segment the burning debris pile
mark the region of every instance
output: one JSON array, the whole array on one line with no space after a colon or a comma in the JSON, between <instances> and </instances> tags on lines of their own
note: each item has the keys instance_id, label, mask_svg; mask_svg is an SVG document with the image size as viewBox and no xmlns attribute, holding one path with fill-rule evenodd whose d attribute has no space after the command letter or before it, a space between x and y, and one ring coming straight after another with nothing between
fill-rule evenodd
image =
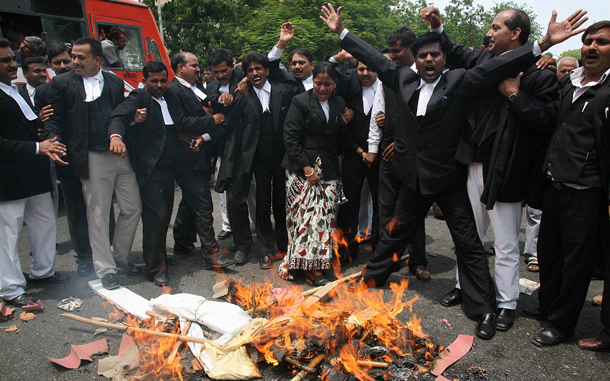
<instances>
[{"instance_id":1,"label":"burning debris pile","mask_svg":"<svg viewBox=\"0 0 610 381\"><path fill-rule=\"evenodd\" d=\"M442 348L436 345L422 332L419 320L414 314L405 326L396 318L407 308L410 312L417 297L405 302L403 298L409 283L405 280L390 285L393 294L385 299L383 290L370 290L357 294L349 293L343 283L349 276L319 288L304 292L299 287L290 290L274 288L272 282L246 284L241 280L230 279L214 286L215 297L224 296L234 304L207 300L199 296L188 294L164 295L150 301L149 319L140 319L116 310L111 318L123 324L99 322L69 314L63 316L91 324L122 330L133 336L135 344L132 348L119 351L119 355L109 358L117 372L109 377L115 380L184 379L186 373L204 369L208 377L215 379L240 380L261 377L256 363L264 361L275 366L284 364L294 371L291 381L303 380L308 374L319 372L319 378L331 381L347 381L406 380L414 375L428 371ZM185 371L181 362L186 356L180 349L182 342L187 342L195 358L192 369Z\"/></svg>"}]
</instances>

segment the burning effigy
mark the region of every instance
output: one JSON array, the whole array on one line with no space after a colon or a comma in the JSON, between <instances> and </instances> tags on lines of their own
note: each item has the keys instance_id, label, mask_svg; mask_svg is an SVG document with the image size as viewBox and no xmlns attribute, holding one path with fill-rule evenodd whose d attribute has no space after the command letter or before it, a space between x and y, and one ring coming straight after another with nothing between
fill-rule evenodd
<instances>
[{"instance_id":1,"label":"burning effigy","mask_svg":"<svg viewBox=\"0 0 610 381\"><path fill-rule=\"evenodd\" d=\"M408 286L408 280L390 284L391 293L373 288L360 293L349 293L344 282L352 277L345 277L321 287L306 291L298 286L289 289L275 288L271 282L246 282L242 279L226 279L214 286L215 296L225 298L228 302L211 300L192 294L165 294L148 302L147 319L142 319L116 309L110 318L121 323L95 321L69 314L63 315L87 323L122 330L132 336L135 344L103 363L104 367L115 370L104 375L115 380L184 379L186 374L202 369L209 378L224 380L243 380L261 377L259 363L265 362L274 366L284 365L292 372L291 381L303 380L311 373L323 380L358 380L363 381L386 380L405 380L414 375L429 371L442 348L421 331L420 320L413 312L413 305L418 299L403 300ZM185 368L182 359L188 356L179 350L185 341L194 357L191 367ZM401 323L398 316L404 312L411 315L406 324Z\"/></svg>"}]
</instances>

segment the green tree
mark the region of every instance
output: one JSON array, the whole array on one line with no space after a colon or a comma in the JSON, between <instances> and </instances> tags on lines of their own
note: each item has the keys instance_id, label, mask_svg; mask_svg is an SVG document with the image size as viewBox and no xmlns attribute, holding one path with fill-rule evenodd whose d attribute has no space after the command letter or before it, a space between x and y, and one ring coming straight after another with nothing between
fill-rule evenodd
<instances>
[{"instance_id":1,"label":"green tree","mask_svg":"<svg viewBox=\"0 0 610 381\"><path fill-rule=\"evenodd\" d=\"M452 40L460 44L467 46L479 47L482 43L484 37L487 32L488 28L486 28L487 15L484 10L483 6L473 4L473 0L451 0L450 4L445 7L442 17L444 27Z\"/></svg>"},{"instance_id":2,"label":"green tree","mask_svg":"<svg viewBox=\"0 0 610 381\"><path fill-rule=\"evenodd\" d=\"M542 37L542 29L541 25L537 22L537 16L530 7L526 4L518 4L512 1L507 1L505 2L501 2L494 5L487 14L488 15L486 27L489 28L494 17L500 12L507 9L518 9L524 12L529 16L530 20L530 35L528 40L529 42L533 41Z\"/></svg>"},{"instance_id":3,"label":"green tree","mask_svg":"<svg viewBox=\"0 0 610 381\"><path fill-rule=\"evenodd\" d=\"M563 52L560 54L558 60L565 57L572 57L578 60L581 59L581 50L579 49L572 49Z\"/></svg>"}]
</instances>

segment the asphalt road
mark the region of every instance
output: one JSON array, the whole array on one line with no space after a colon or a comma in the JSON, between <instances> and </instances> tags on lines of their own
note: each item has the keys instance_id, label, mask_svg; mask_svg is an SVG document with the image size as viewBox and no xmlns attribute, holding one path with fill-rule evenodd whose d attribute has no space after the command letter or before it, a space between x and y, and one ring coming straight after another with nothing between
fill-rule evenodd
<instances>
[{"instance_id":1,"label":"asphalt road","mask_svg":"<svg viewBox=\"0 0 610 381\"><path fill-rule=\"evenodd\" d=\"M83 309L77 314L87 317L107 317L112 310L102 304L103 300L88 287L87 282L95 277L81 278L77 275L65 214L61 213L58 222L58 248L55 269L71 276L71 280L63 285L31 286L26 290L43 303L45 310L28 323L18 320L0 323L0 380L81 380L104 379L97 375L98 355L92 363L84 361L78 370L66 370L52 364L46 356L60 358L70 354L69 345L89 343L103 337L108 340L111 355L117 355L121 334L112 331L93 337L94 328L59 316L63 311L55 306L61 299L72 296L83 299ZM599 328L599 308L590 305L592 297L602 292L602 281L593 281L580 317L574 338L554 348L540 349L529 341L540 330L540 323L518 315L514 326L509 332L499 332L490 342L475 338L473 349L443 374L447 379L474 380L608 380L610 353L594 353L581 350L576 344L578 339L595 336ZM417 295L419 299L414 305L413 313L420 317L423 330L436 343L447 346L461 334L474 335L475 323L464 316L459 307L446 308L440 305L439 299L454 286L455 266L456 262L451 239L445 223L437 220L430 214L426 221L428 265L434 279L428 283L419 282L405 269L393 276L389 281L398 281L401 277L411 279L404 301ZM170 268L170 285L174 293L185 292L211 298L217 274L202 268L199 257L185 257ZM252 274L256 274L256 279L272 278L271 273L258 267L259 252L255 244L248 263L242 266L229 268L228 275L250 279ZM121 283L134 292L148 299L161 295L161 289L140 276L121 276ZM288 368L261 364L264 380L290 380ZM30 260L27 228L24 228L18 244L23 271L28 273ZM136 264L143 265L141 227L138 231L133 247L132 259ZM346 275L360 270L370 252L363 243L357 262L345 270ZM518 309L537 306L537 294L530 296L521 293ZM526 265L521 262L521 276L538 282L538 274L526 271ZM216 232L220 232L220 213L216 209L214 214ZM3 332L14 323L21 331L17 334ZM427 373L409 379L431 380L435 378ZM405 323L412 314L406 310L398 317ZM168 237L169 253L174 245L170 230ZM182 193L177 188L175 212ZM523 223L521 234L521 248L523 248L525 228ZM489 233L486 246L491 244L494 236ZM481 369L477 371L469 367L478 367L485 370L481 377ZM231 240L220 241L227 248ZM195 374L192 379L208 379ZM214 193L215 205L218 205L218 195ZM451 326L447 326L441 319L447 319ZM489 263L493 268L493 256ZM386 293L392 292L385 286Z\"/></svg>"}]
</instances>

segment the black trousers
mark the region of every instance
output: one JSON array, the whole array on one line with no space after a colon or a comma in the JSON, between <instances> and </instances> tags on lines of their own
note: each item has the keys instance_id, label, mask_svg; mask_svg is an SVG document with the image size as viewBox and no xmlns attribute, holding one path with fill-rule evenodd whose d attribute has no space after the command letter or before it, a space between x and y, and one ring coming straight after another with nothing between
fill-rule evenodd
<instances>
[{"instance_id":1,"label":"black trousers","mask_svg":"<svg viewBox=\"0 0 610 381\"><path fill-rule=\"evenodd\" d=\"M604 256L604 268L605 272L603 293L606 295L610 295L610 245L610 223L607 218L602 218L604 221L604 241L600 251ZM598 335L598 339L610 347L610 301L604 303L602 299L601 316L601 329Z\"/></svg>"},{"instance_id":2,"label":"black trousers","mask_svg":"<svg viewBox=\"0 0 610 381\"><path fill-rule=\"evenodd\" d=\"M590 263L596 262L596 256L603 255L598 249L598 242L603 219L607 219L608 208L604 191L600 188L593 188L578 190L568 187L558 189L550 184L545 194L538 244L538 259L540 267L539 311L547 315L549 327L553 332L565 338L572 337L581 310L585 301L593 268Z\"/></svg>"},{"instance_id":3,"label":"black trousers","mask_svg":"<svg viewBox=\"0 0 610 381\"><path fill-rule=\"evenodd\" d=\"M466 315L473 316L495 311L495 286L489 271L486 253L476 231L475 220L464 183L445 192L423 196L419 191L413 191L405 187L401 188L395 211L396 222L391 229L386 228L381 231L379 243L373 255L366 265L364 277L367 281L373 280L377 287L385 284L391 273L400 269L399 257L414 236L435 200L442 209L456 248L456 252L463 299L462 307Z\"/></svg>"},{"instance_id":4,"label":"black trousers","mask_svg":"<svg viewBox=\"0 0 610 381\"><path fill-rule=\"evenodd\" d=\"M167 266L166 239L173 209L174 195L174 172L171 168L155 167L144 185L140 185L140 192L142 204L143 255L146 266L146 275L151 278L163 271L167 271Z\"/></svg>"},{"instance_id":5,"label":"black trousers","mask_svg":"<svg viewBox=\"0 0 610 381\"><path fill-rule=\"evenodd\" d=\"M288 239L286 225L286 171L281 165L281 161L263 160L255 159L253 164L256 183L256 226L257 240L262 256L267 255L273 256L278 251L282 253L287 253ZM274 229L271 220L271 209L272 205L275 225Z\"/></svg>"},{"instance_id":6,"label":"black trousers","mask_svg":"<svg viewBox=\"0 0 610 381\"><path fill-rule=\"evenodd\" d=\"M227 191L227 209L229 221L231 225L231 229L233 233L233 239L237 250L249 253L253 242L252 235L250 228L250 223L247 199L252 179L252 173L243 174L234 175ZM253 219L256 221L256 215ZM239 167L237 163L235 167ZM258 213L258 204L257 211Z\"/></svg>"},{"instance_id":7,"label":"black trousers","mask_svg":"<svg viewBox=\"0 0 610 381\"><path fill-rule=\"evenodd\" d=\"M210 173L204 170L185 173L177 173L175 177L178 184L182 190L182 197L174 223L173 233L176 247L191 247L196 240L196 236L199 235L203 255L211 255L211 250L218 246L215 237L213 225L213 206L209 182L210 177Z\"/></svg>"},{"instance_id":8,"label":"black trousers","mask_svg":"<svg viewBox=\"0 0 610 381\"><path fill-rule=\"evenodd\" d=\"M379 167L368 168L367 164L363 162L362 158L354 153L347 153L343 159L342 178L344 194L348 201L345 204L341 205L338 217L337 226L342 232L347 241L349 255L353 257L358 254L358 244L355 240L358 230L359 215L361 199L361 194L365 179L367 179L373 202L373 209L372 226L369 227L371 236L371 243L374 249L379 239L379 173ZM341 247L340 252L346 254L345 248Z\"/></svg>"},{"instance_id":9,"label":"black trousers","mask_svg":"<svg viewBox=\"0 0 610 381\"><path fill-rule=\"evenodd\" d=\"M379 161L379 218L381 230L386 228L393 219L399 193L402 186L401 181L392 172L392 162L381 158ZM414 238L409 242L408 247L410 257L408 265L413 270L419 267L427 267L425 248L425 218L419 226Z\"/></svg>"},{"instance_id":10,"label":"black trousers","mask_svg":"<svg viewBox=\"0 0 610 381\"><path fill-rule=\"evenodd\" d=\"M80 179L71 171L58 165L58 169L57 174L60 181L66 210L68 225L72 246L76 254L76 260L78 264L89 262L92 263L92 250L90 245L88 227L86 206ZM109 224L109 238L111 246L113 240L115 224L114 211L113 205L111 205Z\"/></svg>"}]
</instances>

